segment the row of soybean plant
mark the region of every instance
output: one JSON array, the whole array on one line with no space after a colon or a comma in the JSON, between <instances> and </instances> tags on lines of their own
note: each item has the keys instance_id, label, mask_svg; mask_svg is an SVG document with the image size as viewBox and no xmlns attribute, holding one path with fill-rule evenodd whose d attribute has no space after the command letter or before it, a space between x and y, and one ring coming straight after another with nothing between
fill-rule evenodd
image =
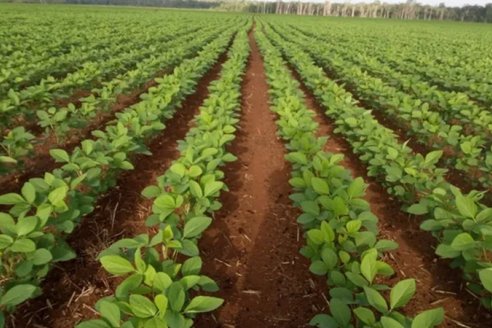
<instances>
[{"instance_id":1,"label":"row of soybean plant","mask_svg":"<svg viewBox=\"0 0 492 328\"><path fill-rule=\"evenodd\" d=\"M97 115L111 111L111 106L115 104L119 95L137 88L152 79L157 73L171 69L184 59L192 56L207 42L215 38L223 30L215 25L209 27L205 27L198 33L190 33L164 44L157 48L163 51L156 56L151 56L143 61L134 69L123 73L108 81L102 83L102 87L93 89L91 95L83 98L74 103L69 103L65 106L59 107L54 107L44 110L38 109L37 111L31 110L31 114L36 114L37 118L28 118L34 121L39 128L44 128L47 135L51 133L56 137L57 142L61 143L63 138L68 136L71 129L81 129L91 122ZM8 132L0 142L0 173L10 173L21 168L23 159L31 154L34 144L40 141L23 126L18 126Z\"/></svg>"},{"instance_id":2,"label":"row of soybean plant","mask_svg":"<svg viewBox=\"0 0 492 328\"><path fill-rule=\"evenodd\" d=\"M474 102L466 93L460 92L443 90L422 79L422 76L416 72L404 73L397 71L382 59L370 55L369 50L375 42L367 40L361 45L362 40L358 40L350 39L343 43L338 43L332 32L325 34L314 33L314 30L299 30L308 36L317 39L325 45L330 51L334 51L337 55L348 61L352 64L360 66L363 70L387 83L428 103L431 110L437 111L442 118L448 123L458 122L463 125L463 132L467 134L478 134L483 136L489 144L492 140L492 113L487 109ZM366 48L361 51L361 47ZM404 61L400 59L399 63Z\"/></svg>"},{"instance_id":3,"label":"row of soybean plant","mask_svg":"<svg viewBox=\"0 0 492 328\"><path fill-rule=\"evenodd\" d=\"M415 215L422 215L424 219L420 229L431 232L438 242L436 253L439 257L450 260L451 267L461 269L469 290L481 299L482 304L488 309L492 308L492 263L490 259L492 234L492 209L481 203L483 192L472 191L468 194L463 194L460 189L449 183L444 178L445 170L436 166L442 151L429 152L425 157L420 154L416 154L406 145L399 142L393 131L382 126L369 111L357 106L350 93L325 75L322 68L315 65L311 57L302 49L293 43L286 41L272 30L268 29L268 36L281 50L298 72L306 84L326 110L326 115L334 120L336 127L335 132L342 134L351 145L353 150L367 166L369 176L377 177L387 189L388 193L394 196L404 204L404 210Z\"/></svg>"},{"instance_id":4,"label":"row of soybean plant","mask_svg":"<svg viewBox=\"0 0 492 328\"><path fill-rule=\"evenodd\" d=\"M288 153L286 157L293 169L290 184L295 188L290 197L303 213L297 219L306 232L306 245L300 252L311 260L310 271L317 275L326 276L329 289L329 314L319 314L311 320L310 325L329 328L362 326L369 327L404 327L421 328L434 327L442 322L444 315L442 308L425 311L412 318L404 315L401 311L413 296L416 290L416 284L414 279L401 280L392 287L384 283L384 277L395 275L392 267L383 260L384 253L398 247L394 241L378 239L377 217L370 211L369 204L363 199L366 186L361 177L353 179L349 171L340 164L343 155L324 152L326 137L316 138L317 125L313 119L314 113L306 107L299 85L285 65L280 51L271 44L262 32L258 32L257 37L264 58L266 71L270 88L270 99L272 108L279 118L277 122L279 133L286 143ZM389 301L384 297L389 294Z\"/></svg>"},{"instance_id":5,"label":"row of soybean plant","mask_svg":"<svg viewBox=\"0 0 492 328\"><path fill-rule=\"evenodd\" d=\"M462 124L448 123L439 112L432 109L429 104L416 97L402 91L379 78L373 77L360 67L353 65L348 65L347 61L335 53L327 50L323 43L316 43L312 45L312 38L290 30L290 34L284 34L288 40L296 43L309 52L319 65L334 72L336 76L350 87L357 96L372 108L382 112L405 131L406 136L415 138L420 143L431 149L437 150L444 149L444 159L453 167L461 171L478 185L482 185L488 188L492 187L492 144L485 134L465 134Z\"/></svg>"},{"instance_id":6,"label":"row of soybean plant","mask_svg":"<svg viewBox=\"0 0 492 328\"><path fill-rule=\"evenodd\" d=\"M221 190L228 190L223 182L224 174L220 167L236 159L234 155L227 152L226 147L234 139L239 117L242 78L249 53L248 39L245 28L240 29L228 54L228 60L223 64L219 79L210 84L208 96L194 120L195 124L179 144L180 155L163 175L157 178L157 184L146 187L141 194L153 200L152 213L146 220L149 232L130 238L121 239L102 252L99 257L101 264L108 273L122 279L111 296L100 299L95 306L101 318L80 323L77 328L113 328L161 327L179 328L192 327L195 314L212 311L224 302L219 298L200 295L201 291L211 292L219 290L217 284L207 276L200 274L202 263L197 241L212 221L211 214L220 208L221 204L218 200Z\"/></svg>"},{"instance_id":7,"label":"row of soybean plant","mask_svg":"<svg viewBox=\"0 0 492 328\"><path fill-rule=\"evenodd\" d=\"M99 130L93 132L94 139L86 139L70 154L63 150L51 150L51 155L63 165L52 172L46 172L43 177L32 178L22 186L20 193L12 193L0 195L0 205L7 205L9 210L0 211L0 249L1 253L0 282L0 320L6 312L14 310L15 306L40 294L39 284L55 263L72 259L77 256L64 240L70 234L85 215L93 211L95 203L100 195L116 184L117 175L123 170L130 170L134 168L129 159L129 154L148 153L144 142L166 128L163 122L172 117L186 96L193 93L199 80L218 59L230 43L231 38L237 30L237 26L229 26L224 28L222 35L203 47L196 57L185 60L170 74L158 80L158 85L150 89L140 102L117 114L117 119L103 131Z\"/></svg>"}]
</instances>

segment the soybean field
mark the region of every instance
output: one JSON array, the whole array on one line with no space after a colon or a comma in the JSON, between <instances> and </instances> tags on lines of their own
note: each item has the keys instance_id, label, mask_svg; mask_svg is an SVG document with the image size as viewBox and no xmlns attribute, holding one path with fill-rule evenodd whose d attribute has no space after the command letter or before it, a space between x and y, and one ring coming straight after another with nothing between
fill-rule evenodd
<instances>
[{"instance_id":1,"label":"soybean field","mask_svg":"<svg viewBox=\"0 0 492 328\"><path fill-rule=\"evenodd\" d=\"M10 4L0 4L0 328L157 328L270 327L373 328L492 327L492 25L473 23L250 14L229 12L105 6Z\"/></svg>"}]
</instances>

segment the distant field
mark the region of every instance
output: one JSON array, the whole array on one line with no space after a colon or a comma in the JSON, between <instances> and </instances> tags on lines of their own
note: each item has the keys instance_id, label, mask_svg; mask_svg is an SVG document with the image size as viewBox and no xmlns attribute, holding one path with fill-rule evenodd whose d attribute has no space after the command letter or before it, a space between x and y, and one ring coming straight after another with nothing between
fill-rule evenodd
<instances>
[{"instance_id":1,"label":"distant field","mask_svg":"<svg viewBox=\"0 0 492 328\"><path fill-rule=\"evenodd\" d=\"M98 328L208 327L368 327L379 328L490 327L492 305L492 84L492 25L481 24L264 15L127 7L0 4L0 327Z\"/></svg>"}]
</instances>

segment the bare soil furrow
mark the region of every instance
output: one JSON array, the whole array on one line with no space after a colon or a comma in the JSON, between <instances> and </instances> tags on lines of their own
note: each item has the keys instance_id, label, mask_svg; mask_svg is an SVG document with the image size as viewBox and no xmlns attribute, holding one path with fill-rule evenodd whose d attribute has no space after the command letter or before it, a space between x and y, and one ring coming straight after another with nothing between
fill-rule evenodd
<instances>
[{"instance_id":1,"label":"bare soil furrow","mask_svg":"<svg viewBox=\"0 0 492 328\"><path fill-rule=\"evenodd\" d=\"M253 327L305 327L312 317L326 305L317 289L308 270L309 262L298 253L303 241L296 222L297 213L288 197L291 191L288 181L290 177L290 167L284 159L285 152L283 144L276 136L275 116L268 107L268 87L261 57L253 36L250 32L250 43L252 50L242 90L243 94L242 115L238 136L229 150L237 156L238 160L225 168L226 183L231 189L220 198L224 206L215 216L215 220L200 242L200 248L203 252L204 273L217 280L221 289L218 294L225 299L224 305L214 314L200 317L194 326L203 328L222 327L248 328Z\"/></svg>"}]
</instances>

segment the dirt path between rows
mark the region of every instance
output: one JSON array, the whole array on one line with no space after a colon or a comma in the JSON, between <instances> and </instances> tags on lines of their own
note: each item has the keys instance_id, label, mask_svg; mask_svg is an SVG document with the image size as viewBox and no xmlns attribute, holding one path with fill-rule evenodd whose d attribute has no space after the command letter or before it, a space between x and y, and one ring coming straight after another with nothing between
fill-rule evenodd
<instances>
[{"instance_id":1,"label":"dirt path between rows","mask_svg":"<svg viewBox=\"0 0 492 328\"><path fill-rule=\"evenodd\" d=\"M224 206L215 216L215 220L200 242L204 264L204 273L217 280L221 290L218 294L225 299L224 306L212 315L201 316L194 327L202 328L225 327L247 328L254 327L305 327L314 314L319 312L326 305L313 283L308 261L298 253L303 243L296 221L297 213L288 197L291 191L288 181L290 177L290 167L284 159L284 146L276 135L275 117L268 107L268 89L262 59L251 32L249 36L252 50L242 89L243 97L242 116L237 138L230 149L239 159L225 168L226 183L231 189L220 198Z\"/></svg>"},{"instance_id":2,"label":"dirt path between rows","mask_svg":"<svg viewBox=\"0 0 492 328\"><path fill-rule=\"evenodd\" d=\"M325 151L344 154L343 166L351 171L353 177L363 177L368 185L366 192L365 200L370 204L372 212L379 218L380 237L396 241L399 245L398 249L390 253L385 259L396 270L396 276L387 282L393 284L403 279L414 278L417 282L417 291L416 295L405 309L407 314L414 315L424 310L441 306L445 309L447 318L445 323L439 327L459 327L457 322L467 324L461 327L485 327L489 325L490 317L467 292L461 288L462 279L460 271L450 269L446 261L437 260L434 254L435 241L433 237L419 228L420 219L411 216L401 211L401 204L390 196L381 185L372 178L368 178L366 167L353 152L347 141L341 136L334 133L334 124L324 113L323 108L317 102L314 96L301 81L297 73L293 71L293 75L301 84L301 89L305 95L306 105L316 113L316 120L319 125L319 136L329 136Z\"/></svg>"},{"instance_id":3,"label":"dirt path between rows","mask_svg":"<svg viewBox=\"0 0 492 328\"><path fill-rule=\"evenodd\" d=\"M143 198L140 194L145 187L156 183L156 178L165 172L173 160L178 157L177 142L183 139L193 122L193 118L198 112L201 105L208 95L208 87L212 81L218 78L222 64L227 58L225 51L218 61L200 81L194 94L187 97L172 118L165 122L166 129L152 140L149 145L152 156L139 155L132 159L135 169L121 174L117 186L100 199L94 212L84 219L78 228L69 238L69 243L78 254L77 258L69 262L63 262L52 271L43 284L43 295L21 307L17 312L11 327L62 328L72 327L82 319L94 317L95 313L92 309L96 301L114 291L115 283L102 268L96 258L98 254L116 240L127 237L132 237L147 231L144 221L150 212L152 202Z\"/></svg>"}]
</instances>

